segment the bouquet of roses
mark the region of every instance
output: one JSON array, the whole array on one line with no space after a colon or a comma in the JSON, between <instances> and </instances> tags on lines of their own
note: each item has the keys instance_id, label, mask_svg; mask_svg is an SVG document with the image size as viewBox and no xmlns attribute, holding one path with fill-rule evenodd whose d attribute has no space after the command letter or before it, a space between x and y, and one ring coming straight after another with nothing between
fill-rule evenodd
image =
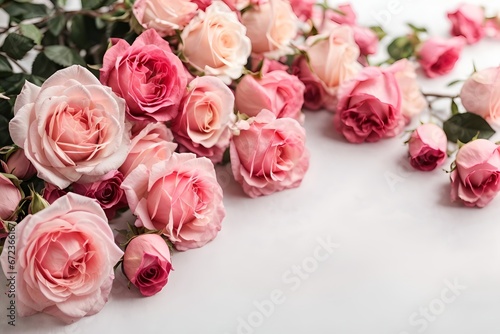
<instances>
[{"instance_id":1,"label":"bouquet of roses","mask_svg":"<svg viewBox=\"0 0 500 334\"><path fill-rule=\"evenodd\" d=\"M66 1L55 0L45 4L17 1L0 2L9 19L0 53L0 139L2 172L0 176L0 246L4 246L0 259L4 274L16 276L15 304L20 317L43 311L68 322L99 312L107 301L117 266L145 297L154 295L165 286L172 268L171 250L184 251L203 246L215 238L224 219L223 190L217 180L214 164L231 164L232 175L250 198L299 187L310 165L302 109L334 111L333 125L350 143L372 142L396 136L429 105L427 99L440 96L422 93L417 81L415 58L429 78L451 72L463 46L485 36L500 37L500 20L463 8L451 15L454 39L423 38L425 29L410 25L412 32L391 42L388 48L387 66L369 66L369 56L377 52L379 40L386 35L380 27L361 27L350 4L334 7L309 0L138 0L134 1L99 0L85 1L74 9ZM457 113L444 124L446 135L438 125L428 124L418 128L410 138L411 165L424 170L433 169L445 160L447 140L470 141L477 133L484 138L492 134L486 120L495 120L498 103L467 105L467 97L485 91L499 102L498 68L487 73L477 72L464 87L461 100L470 113ZM454 197L481 207L500 189L496 180L500 167L496 145L478 140L460 149L452 176ZM115 236L110 225L129 209L136 218ZM456 134L464 129L477 131L468 139ZM496 166L491 173L483 172L480 166ZM473 173L481 169L480 181ZM458 108L452 95L452 110ZM471 159L481 160L471 166Z\"/></svg>"}]
</instances>

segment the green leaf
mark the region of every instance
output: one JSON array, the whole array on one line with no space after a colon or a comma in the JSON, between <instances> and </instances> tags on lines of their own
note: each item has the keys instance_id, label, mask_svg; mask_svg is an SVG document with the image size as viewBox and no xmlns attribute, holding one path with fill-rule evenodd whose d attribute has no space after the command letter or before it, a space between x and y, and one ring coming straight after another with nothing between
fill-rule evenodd
<instances>
[{"instance_id":1,"label":"green leaf","mask_svg":"<svg viewBox=\"0 0 500 334\"><path fill-rule=\"evenodd\" d=\"M103 7L108 6L116 2L116 0L83 0L82 3L82 8L85 9L92 9L90 10L97 9Z\"/></svg>"},{"instance_id":2,"label":"green leaf","mask_svg":"<svg viewBox=\"0 0 500 334\"><path fill-rule=\"evenodd\" d=\"M27 75L23 73L13 73L12 75L2 78L0 78L0 87L5 93L5 95L15 95L19 94L24 84L27 77Z\"/></svg>"},{"instance_id":3,"label":"green leaf","mask_svg":"<svg viewBox=\"0 0 500 334\"><path fill-rule=\"evenodd\" d=\"M414 53L414 47L412 41L407 37L398 37L392 41L389 45L387 49L389 54L391 58L395 60L399 60L405 58L410 58Z\"/></svg>"},{"instance_id":4,"label":"green leaf","mask_svg":"<svg viewBox=\"0 0 500 334\"><path fill-rule=\"evenodd\" d=\"M96 25L96 19L94 18L82 15L76 15L71 19L70 34L70 39L78 48L83 49L88 49L98 44L104 43L107 39L106 34L104 29L98 29Z\"/></svg>"},{"instance_id":5,"label":"green leaf","mask_svg":"<svg viewBox=\"0 0 500 334\"><path fill-rule=\"evenodd\" d=\"M0 55L0 76L10 75L11 74L13 70L11 65L6 57L2 55Z\"/></svg>"},{"instance_id":6,"label":"green leaf","mask_svg":"<svg viewBox=\"0 0 500 334\"><path fill-rule=\"evenodd\" d=\"M40 45L43 35L42 33L35 25L31 24L19 24L19 29L22 35L29 38L34 41L37 45Z\"/></svg>"},{"instance_id":7,"label":"green leaf","mask_svg":"<svg viewBox=\"0 0 500 334\"><path fill-rule=\"evenodd\" d=\"M48 21L47 26L52 35L57 36L61 33L66 23L64 15L60 14L60 15L55 16Z\"/></svg>"},{"instance_id":8,"label":"green leaf","mask_svg":"<svg viewBox=\"0 0 500 334\"><path fill-rule=\"evenodd\" d=\"M33 48L35 44L33 40L27 37L20 35L16 33L10 33L6 38L2 47L2 51L4 51L10 57L17 60L21 59L25 56L27 52Z\"/></svg>"},{"instance_id":9,"label":"green leaf","mask_svg":"<svg viewBox=\"0 0 500 334\"><path fill-rule=\"evenodd\" d=\"M25 3L21 3L16 2L12 1L6 4L3 8L10 16L10 21L13 22L19 23L22 21L33 18L43 17L48 15L48 9L46 5L41 4Z\"/></svg>"},{"instance_id":10,"label":"green leaf","mask_svg":"<svg viewBox=\"0 0 500 334\"><path fill-rule=\"evenodd\" d=\"M57 71L63 68L59 65L55 63L49 59L47 57L44 53L39 53L35 59L32 65L32 74L38 76L38 77L47 78L49 77Z\"/></svg>"},{"instance_id":11,"label":"green leaf","mask_svg":"<svg viewBox=\"0 0 500 334\"><path fill-rule=\"evenodd\" d=\"M454 142L459 141L463 143L466 143L472 140L476 135L480 138L488 139L495 134L495 132L488 123L480 115L467 112L465 113L460 113L453 116L444 122L443 127L449 141Z\"/></svg>"},{"instance_id":12,"label":"green leaf","mask_svg":"<svg viewBox=\"0 0 500 334\"><path fill-rule=\"evenodd\" d=\"M383 39L387 34L383 29L381 26L371 26L370 28L377 36L379 41Z\"/></svg>"},{"instance_id":13,"label":"green leaf","mask_svg":"<svg viewBox=\"0 0 500 334\"><path fill-rule=\"evenodd\" d=\"M459 112L458 106L454 99L452 99L451 102L451 113L452 115L456 115L460 113Z\"/></svg>"},{"instance_id":14,"label":"green leaf","mask_svg":"<svg viewBox=\"0 0 500 334\"><path fill-rule=\"evenodd\" d=\"M428 30L424 27L419 27L414 25L410 23L407 23L408 27L409 27L416 33L426 33L427 31Z\"/></svg>"},{"instance_id":15,"label":"green leaf","mask_svg":"<svg viewBox=\"0 0 500 334\"><path fill-rule=\"evenodd\" d=\"M455 80L454 80L446 85L448 86L446 87L451 87L455 85L464 81L465 80L459 79Z\"/></svg>"},{"instance_id":16,"label":"green leaf","mask_svg":"<svg viewBox=\"0 0 500 334\"><path fill-rule=\"evenodd\" d=\"M44 52L45 56L56 64L67 67L76 64L86 66L86 64L82 57L78 54L77 50L61 45L53 45L45 47Z\"/></svg>"},{"instance_id":17,"label":"green leaf","mask_svg":"<svg viewBox=\"0 0 500 334\"><path fill-rule=\"evenodd\" d=\"M8 145L12 143L12 139L10 138L9 131L9 119L2 114L0 114L0 133L3 135L0 135L0 146L2 147ZM6 101L0 104L1 105L5 103L9 103Z\"/></svg>"}]
</instances>

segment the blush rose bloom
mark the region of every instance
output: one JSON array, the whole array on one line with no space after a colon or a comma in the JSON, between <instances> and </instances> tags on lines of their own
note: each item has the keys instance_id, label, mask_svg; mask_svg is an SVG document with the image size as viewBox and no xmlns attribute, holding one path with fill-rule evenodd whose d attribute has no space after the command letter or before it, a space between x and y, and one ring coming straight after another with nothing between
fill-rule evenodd
<instances>
[{"instance_id":1,"label":"blush rose bloom","mask_svg":"<svg viewBox=\"0 0 500 334\"><path fill-rule=\"evenodd\" d=\"M4 171L11 174L15 175L18 179L23 180L27 180L34 176L37 172L35 168L31 162L27 159L23 149L18 149L8 156L7 161L0 161Z\"/></svg>"},{"instance_id":2,"label":"blush rose bloom","mask_svg":"<svg viewBox=\"0 0 500 334\"><path fill-rule=\"evenodd\" d=\"M147 296L152 296L161 291L166 284L172 267L169 247L163 238L156 234L142 234L132 239L126 248L123 260L123 269L125 274L132 284L136 286L142 295Z\"/></svg>"},{"instance_id":3,"label":"blush rose bloom","mask_svg":"<svg viewBox=\"0 0 500 334\"><path fill-rule=\"evenodd\" d=\"M177 56L171 52L169 43L161 38L154 29L150 29L140 35L131 46L124 40L120 39L104 54L103 67L100 71L100 79L103 84L112 88L115 93L125 99L127 106L127 116L133 120L145 120L151 122L169 121L176 117L181 99L187 84L187 78L183 64Z\"/></svg>"},{"instance_id":4,"label":"blush rose bloom","mask_svg":"<svg viewBox=\"0 0 500 334\"><path fill-rule=\"evenodd\" d=\"M174 35L176 30L182 30L190 21L196 13L198 6L194 1L184 0L136 0L133 6L133 13L139 23L145 29L154 29L162 37Z\"/></svg>"},{"instance_id":5,"label":"blush rose bloom","mask_svg":"<svg viewBox=\"0 0 500 334\"><path fill-rule=\"evenodd\" d=\"M500 125L500 67L494 67L476 72L464 83L460 95L462 103L466 110L479 115L488 121Z\"/></svg>"},{"instance_id":6,"label":"blush rose bloom","mask_svg":"<svg viewBox=\"0 0 500 334\"><path fill-rule=\"evenodd\" d=\"M126 206L126 199L123 191L121 188L121 184L124 178L123 174L116 170L109 172L99 180L92 183L74 183L72 186L74 192L76 193L96 200L104 211L108 219L114 218L117 210Z\"/></svg>"},{"instance_id":7,"label":"blush rose bloom","mask_svg":"<svg viewBox=\"0 0 500 334\"><path fill-rule=\"evenodd\" d=\"M311 110L318 110L324 108L334 111L336 107L337 101L336 95L332 96L326 90L324 85L318 76L312 72L306 58L300 55L294 62L292 66L292 73L297 76L304 85L304 108Z\"/></svg>"},{"instance_id":8,"label":"blush rose bloom","mask_svg":"<svg viewBox=\"0 0 500 334\"><path fill-rule=\"evenodd\" d=\"M239 135L233 137L230 148L231 167L236 181L241 184L245 193L253 198L296 187L300 185L309 166L309 153L305 145L306 136L305 129L295 120L291 118L277 118L271 111L263 109L256 117L248 119L249 127L240 131Z\"/></svg>"},{"instance_id":9,"label":"blush rose bloom","mask_svg":"<svg viewBox=\"0 0 500 334\"><path fill-rule=\"evenodd\" d=\"M279 70L263 74L261 78L250 75L245 75L236 87L235 95L236 101L236 108L240 113L245 114L250 117L257 116L263 108L271 111L275 114L277 118L289 117L303 123L303 115L301 111L304 102L304 96L305 86L295 75L291 75L284 71Z\"/></svg>"},{"instance_id":10,"label":"blush rose bloom","mask_svg":"<svg viewBox=\"0 0 500 334\"><path fill-rule=\"evenodd\" d=\"M94 200L75 194L70 193L56 201L47 208L33 215L29 215L20 223L16 227L15 237L16 241L16 305L18 314L23 317L42 312L52 315L67 323L74 322L85 316L96 314L104 307L111 289L114 276L114 266L124 253L115 245L113 234L103 210ZM0 260L4 273L10 272L7 251L3 251Z\"/></svg>"},{"instance_id":11,"label":"blush rose bloom","mask_svg":"<svg viewBox=\"0 0 500 334\"><path fill-rule=\"evenodd\" d=\"M145 164L148 169L157 162L168 160L177 147L177 144L172 142L173 136L170 130L162 123L149 123L137 133L133 135L131 142L130 149L124 162L119 170L126 178L135 168L141 164Z\"/></svg>"},{"instance_id":12,"label":"blush rose bloom","mask_svg":"<svg viewBox=\"0 0 500 334\"><path fill-rule=\"evenodd\" d=\"M432 123L428 123L419 126L417 129L412 132L409 142L409 156L410 164L416 169L423 171L431 171L443 164L447 156L447 138L442 128Z\"/></svg>"},{"instance_id":13,"label":"blush rose bloom","mask_svg":"<svg viewBox=\"0 0 500 334\"><path fill-rule=\"evenodd\" d=\"M119 167L125 159L129 143L129 135L125 125L125 105L124 100L116 96L109 87L102 86L92 73L80 66L74 65L57 72L47 79L41 87L26 82L14 105L14 116L9 125L10 134L15 144L24 149L25 154L37 170L40 178L61 188L65 188L73 182L92 182L108 172Z\"/></svg>"},{"instance_id":14,"label":"blush rose bloom","mask_svg":"<svg viewBox=\"0 0 500 334\"><path fill-rule=\"evenodd\" d=\"M427 102L420 89L417 79L417 75L415 69L415 65L407 59L403 59L398 61L393 65L395 70L395 76L402 93L402 114L405 118L406 122L409 123L412 118L420 114L427 106Z\"/></svg>"},{"instance_id":15,"label":"blush rose bloom","mask_svg":"<svg viewBox=\"0 0 500 334\"><path fill-rule=\"evenodd\" d=\"M461 4L456 11L447 13L447 15L452 24L451 33L454 36L464 36L468 44L472 44L476 43L484 37L485 31L483 26L485 19L485 14L484 10L481 6L472 4Z\"/></svg>"},{"instance_id":16,"label":"blush rose bloom","mask_svg":"<svg viewBox=\"0 0 500 334\"><path fill-rule=\"evenodd\" d=\"M181 251L201 247L216 237L217 233L221 228L221 223L225 215L225 211L222 200L222 190L217 181L213 164L206 158L196 158L195 154L185 153L174 153L169 160L156 163L149 169L144 165L139 165L122 183L131 210L137 217L136 226L143 226L151 230L159 230L171 241L176 249Z\"/></svg>"},{"instance_id":17,"label":"blush rose bloom","mask_svg":"<svg viewBox=\"0 0 500 334\"><path fill-rule=\"evenodd\" d=\"M432 37L425 41L417 52L417 59L427 77L432 78L450 73L453 69L460 56L460 55L465 44L465 38L461 37L456 37L449 39L445 39L438 37Z\"/></svg>"},{"instance_id":18,"label":"blush rose bloom","mask_svg":"<svg viewBox=\"0 0 500 334\"><path fill-rule=\"evenodd\" d=\"M240 77L244 67L251 52L251 44L250 40L246 35L246 29L240 22L237 15L229 9L229 7L221 1L215 1L203 12L199 12L198 14L183 31L181 35L183 43L180 44L179 49L183 54L189 64L197 70L202 72L206 75L216 76L223 80L224 83L230 84L232 79L236 79Z\"/></svg>"},{"instance_id":19,"label":"blush rose bloom","mask_svg":"<svg viewBox=\"0 0 500 334\"><path fill-rule=\"evenodd\" d=\"M230 135L229 125L234 107L234 96L231 90L219 79L215 77L206 76L196 78L190 83L181 105L181 112L172 125L172 129L175 139L179 144L180 152L192 152L199 156L203 156L209 158L214 164L222 161L224 152L229 146Z\"/></svg>"},{"instance_id":20,"label":"blush rose bloom","mask_svg":"<svg viewBox=\"0 0 500 334\"><path fill-rule=\"evenodd\" d=\"M299 27L299 22L289 2L285 0L267 0L253 6L242 14L241 21L247 29L247 35L250 39L252 44L252 53L261 54L268 58L276 59L282 56L293 52L290 47L290 42L297 36Z\"/></svg>"},{"instance_id":21,"label":"blush rose bloom","mask_svg":"<svg viewBox=\"0 0 500 334\"><path fill-rule=\"evenodd\" d=\"M15 213L20 202L22 198L19 188L7 177L2 173L0 173L0 192L2 195L2 199L0 202L0 220L11 220L15 218Z\"/></svg>"},{"instance_id":22,"label":"blush rose bloom","mask_svg":"<svg viewBox=\"0 0 500 334\"><path fill-rule=\"evenodd\" d=\"M345 82L339 89L339 99L338 110L334 117L335 127L350 143L375 142L383 138L394 137L402 131L405 121L401 111L403 96L396 77L399 66L392 66L387 68L371 67L366 67L352 80Z\"/></svg>"},{"instance_id":23,"label":"blush rose bloom","mask_svg":"<svg viewBox=\"0 0 500 334\"><path fill-rule=\"evenodd\" d=\"M461 201L465 206L474 207L472 206L483 207L490 203L500 190L500 151L499 146L485 139L478 139L466 144L458 151L455 163L456 167L451 174L451 197L452 201Z\"/></svg>"}]
</instances>

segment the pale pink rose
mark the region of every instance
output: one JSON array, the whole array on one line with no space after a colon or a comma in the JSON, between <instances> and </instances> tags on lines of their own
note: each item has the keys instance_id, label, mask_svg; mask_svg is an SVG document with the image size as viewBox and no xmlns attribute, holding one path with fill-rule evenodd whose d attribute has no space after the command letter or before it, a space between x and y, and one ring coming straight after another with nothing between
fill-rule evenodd
<instances>
[{"instance_id":1,"label":"pale pink rose","mask_svg":"<svg viewBox=\"0 0 500 334\"><path fill-rule=\"evenodd\" d=\"M295 75L291 75L284 71L278 70L263 74L260 78L250 75L245 75L236 87L235 95L236 99L236 108L240 113L245 114L250 117L258 115L263 108L271 111L275 114L277 118L289 117L303 123L303 116L301 109L304 102L304 93L305 89L304 85Z\"/></svg>"},{"instance_id":2,"label":"pale pink rose","mask_svg":"<svg viewBox=\"0 0 500 334\"><path fill-rule=\"evenodd\" d=\"M172 142L173 138L171 131L162 123L149 123L132 137L130 148L125 161L119 169L119 170L126 178L139 164L144 164L149 168L158 161L167 161L178 146Z\"/></svg>"},{"instance_id":3,"label":"pale pink rose","mask_svg":"<svg viewBox=\"0 0 500 334\"><path fill-rule=\"evenodd\" d=\"M189 64L197 70L202 72L206 75L216 76L223 80L225 84L230 84L232 79L236 79L240 77L244 67L251 52L251 44L250 40L246 35L246 29L240 22L237 15L229 9L229 7L221 1L215 1L203 12L199 12L197 15L182 32L181 36L183 43L179 44L179 49Z\"/></svg>"},{"instance_id":4,"label":"pale pink rose","mask_svg":"<svg viewBox=\"0 0 500 334\"><path fill-rule=\"evenodd\" d=\"M45 186L42 194L44 199L50 204L51 204L61 197L67 194L67 190L61 189L56 186L49 183L45 182Z\"/></svg>"},{"instance_id":5,"label":"pale pink rose","mask_svg":"<svg viewBox=\"0 0 500 334\"><path fill-rule=\"evenodd\" d=\"M483 207L493 200L500 190L500 151L499 146L485 139L478 139L466 144L458 151L455 163L456 167L451 174L451 197L452 201L460 201L466 206L473 207L471 206Z\"/></svg>"},{"instance_id":6,"label":"pale pink rose","mask_svg":"<svg viewBox=\"0 0 500 334\"><path fill-rule=\"evenodd\" d=\"M225 211L222 200L222 190L217 181L213 164L206 158L196 158L195 154L183 153L174 153L168 161L158 162L150 168L140 164L122 183L131 210L137 217L136 226L143 226L151 230L159 230L171 241L176 249L182 251L203 246L210 241L214 239L221 228L221 223L225 215Z\"/></svg>"},{"instance_id":7,"label":"pale pink rose","mask_svg":"<svg viewBox=\"0 0 500 334\"><path fill-rule=\"evenodd\" d=\"M334 122L335 128L351 143L374 142L383 138L394 137L402 131L405 121L401 112L401 108L403 97L396 76L397 67L393 66L388 68L370 67L364 68L354 79L346 82L340 86L338 109L334 117Z\"/></svg>"},{"instance_id":8,"label":"pale pink rose","mask_svg":"<svg viewBox=\"0 0 500 334\"><path fill-rule=\"evenodd\" d=\"M252 44L252 53L261 54L269 58L275 59L287 54L294 53L290 47L290 43L298 34L299 23L298 19L288 1L284 0L268 0L259 5L255 5L243 13L241 21L247 29L247 35L250 39Z\"/></svg>"},{"instance_id":9,"label":"pale pink rose","mask_svg":"<svg viewBox=\"0 0 500 334\"><path fill-rule=\"evenodd\" d=\"M478 5L470 4L462 4L453 12L449 12L447 15L452 24L451 33L454 36L464 36L468 44L472 44L476 43L484 37L485 33L483 26L485 15L484 8Z\"/></svg>"},{"instance_id":10,"label":"pale pink rose","mask_svg":"<svg viewBox=\"0 0 500 334\"><path fill-rule=\"evenodd\" d=\"M466 110L479 115L490 122L500 125L500 66L479 71L474 73L471 77L467 79L462 88L460 95L462 103Z\"/></svg>"},{"instance_id":11,"label":"pale pink rose","mask_svg":"<svg viewBox=\"0 0 500 334\"><path fill-rule=\"evenodd\" d=\"M196 1L182 0L136 0L133 6L133 13L139 23L145 29L154 29L162 37L174 35L176 30L182 30L190 21L196 13L198 7Z\"/></svg>"},{"instance_id":12,"label":"pale pink rose","mask_svg":"<svg viewBox=\"0 0 500 334\"><path fill-rule=\"evenodd\" d=\"M432 78L450 73L453 69L460 56L460 55L465 44L465 38L461 37L456 37L449 39L445 39L438 37L432 37L422 43L419 50L417 52L417 59L427 77Z\"/></svg>"},{"instance_id":13,"label":"pale pink rose","mask_svg":"<svg viewBox=\"0 0 500 334\"><path fill-rule=\"evenodd\" d=\"M169 43L161 38L154 29L150 29L140 35L131 46L124 40L120 39L104 54L103 66L100 72L100 79L103 84L111 87L116 94L125 99L127 106L127 116L133 120L145 120L151 122L169 121L175 118L178 112L179 105L187 84L187 78L183 64L177 56L171 52Z\"/></svg>"},{"instance_id":14,"label":"pale pink rose","mask_svg":"<svg viewBox=\"0 0 500 334\"><path fill-rule=\"evenodd\" d=\"M395 75L402 93L402 113L408 123L414 117L420 114L427 106L427 102L420 89L418 82L414 64L406 59L398 60L394 65Z\"/></svg>"},{"instance_id":15,"label":"pale pink rose","mask_svg":"<svg viewBox=\"0 0 500 334\"><path fill-rule=\"evenodd\" d=\"M332 110L331 106L336 106L336 96L331 96L326 90L324 85L318 76L312 72L307 60L305 57L298 57L294 62L292 66L293 74L297 76L305 86L304 95L304 108L311 110L317 110L328 107Z\"/></svg>"},{"instance_id":16,"label":"pale pink rose","mask_svg":"<svg viewBox=\"0 0 500 334\"><path fill-rule=\"evenodd\" d=\"M9 125L10 134L15 144L24 149L25 154L37 170L39 177L63 189L75 181L90 182L97 179L111 170L118 168L125 159L129 143L129 134L125 126L125 105L124 100L116 96L109 87L103 86L90 71L80 66L75 65L58 71L48 78L41 87L26 82L14 105L14 116Z\"/></svg>"},{"instance_id":17,"label":"pale pink rose","mask_svg":"<svg viewBox=\"0 0 500 334\"><path fill-rule=\"evenodd\" d=\"M136 286L142 295L147 296L152 296L161 291L168 281L169 274L172 269L169 247L163 238L156 234L142 234L132 239L126 248L123 260L123 271L132 284Z\"/></svg>"},{"instance_id":18,"label":"pale pink rose","mask_svg":"<svg viewBox=\"0 0 500 334\"><path fill-rule=\"evenodd\" d=\"M290 0L290 3L293 10L297 17L303 22L304 22L311 18L313 14L313 10L315 5L316 5L317 1L313 0Z\"/></svg>"},{"instance_id":19,"label":"pale pink rose","mask_svg":"<svg viewBox=\"0 0 500 334\"><path fill-rule=\"evenodd\" d=\"M491 18L487 18L485 21L484 27L485 33L488 37L492 37L498 39L500 39L500 13L495 17Z\"/></svg>"},{"instance_id":20,"label":"pale pink rose","mask_svg":"<svg viewBox=\"0 0 500 334\"><path fill-rule=\"evenodd\" d=\"M336 110L336 99L338 88L345 81L353 78L361 70L362 66L357 61L359 54L359 49L354 42L352 29L347 26L336 26L328 35L322 34L310 37L306 41L309 64L311 70L321 81L327 94L334 99L331 106L325 105L329 110Z\"/></svg>"},{"instance_id":21,"label":"pale pink rose","mask_svg":"<svg viewBox=\"0 0 500 334\"><path fill-rule=\"evenodd\" d=\"M443 164L447 156L447 138L442 128L432 123L428 123L419 126L417 129L412 132L409 142L409 156L410 164L416 169L423 171L430 171Z\"/></svg>"},{"instance_id":22,"label":"pale pink rose","mask_svg":"<svg viewBox=\"0 0 500 334\"><path fill-rule=\"evenodd\" d=\"M236 181L241 184L245 193L252 198L300 186L304 176L309 166L309 153L305 145L306 136L305 129L293 118L277 118L271 111L263 109L256 117L248 119L249 127L245 130L241 130L239 135L233 137L230 148L231 167Z\"/></svg>"},{"instance_id":23,"label":"pale pink rose","mask_svg":"<svg viewBox=\"0 0 500 334\"><path fill-rule=\"evenodd\" d=\"M0 172L0 194L2 194L0 202L0 220L14 220L16 215L15 215L18 205L22 198L21 193L19 189L7 176Z\"/></svg>"},{"instance_id":24,"label":"pale pink rose","mask_svg":"<svg viewBox=\"0 0 500 334\"><path fill-rule=\"evenodd\" d=\"M27 159L23 149L18 149L11 153L7 158L6 162L1 161L2 166L5 172L15 175L18 179L23 180L28 180L36 174L36 170L32 163Z\"/></svg>"},{"instance_id":25,"label":"pale pink rose","mask_svg":"<svg viewBox=\"0 0 500 334\"><path fill-rule=\"evenodd\" d=\"M122 173L116 170L109 172L99 180L92 183L74 183L72 186L73 191L76 193L96 200L104 211L108 219L114 218L117 210L126 206L126 200L121 184L123 181L124 177Z\"/></svg>"},{"instance_id":26,"label":"pale pink rose","mask_svg":"<svg viewBox=\"0 0 500 334\"><path fill-rule=\"evenodd\" d=\"M214 163L222 162L224 152L229 146L230 135L229 125L234 108L234 96L231 90L219 79L215 77L206 76L194 79L190 84L181 104L181 110L179 115L173 123L172 128L175 140L179 143L180 152L190 152L194 153L198 156L203 156L208 158Z\"/></svg>"},{"instance_id":27,"label":"pale pink rose","mask_svg":"<svg viewBox=\"0 0 500 334\"><path fill-rule=\"evenodd\" d=\"M123 253L114 242L114 236L104 212L94 200L75 194L70 193L56 201L47 208L33 215L29 215L16 226L15 233L16 248L15 263L17 275L16 282L16 306L19 316L24 317L40 312L52 315L67 323L76 321L83 317L98 313L104 306L108 299L114 277L113 267L120 259ZM1 254L0 260L4 273L12 272L9 263L8 251Z\"/></svg>"}]
</instances>

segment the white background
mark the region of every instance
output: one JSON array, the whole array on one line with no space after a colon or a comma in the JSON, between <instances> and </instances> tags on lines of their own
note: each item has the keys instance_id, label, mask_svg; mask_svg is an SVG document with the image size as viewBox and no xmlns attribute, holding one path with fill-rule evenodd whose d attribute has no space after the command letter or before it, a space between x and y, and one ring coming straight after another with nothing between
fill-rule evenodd
<instances>
[{"instance_id":1,"label":"white background","mask_svg":"<svg viewBox=\"0 0 500 334\"><path fill-rule=\"evenodd\" d=\"M333 129L330 113L306 113L307 145L311 152L310 169L300 188L256 199L246 198L235 181L229 181L228 168L219 168L227 215L221 232L215 240L201 249L175 254L169 283L158 295L143 299L135 289L128 290L124 276L119 272L108 303L100 313L66 327L48 315L17 318L15 329L7 325L7 297L0 295L0 333L98 333L102 332L216 334L252 333L267 334L287 333L348 334L449 334L497 334L500 330L500 197L483 209L465 208L449 202L449 175L440 169L427 173L412 171L406 159L405 138L401 137L372 144L354 145L346 143ZM449 27L445 12L456 7L459 2L439 0L359 1L352 1L362 24L373 24L377 14L398 4L394 15L384 16L381 22L389 33L400 35L407 31L403 23L408 21L429 27L432 34L447 36ZM421 80L424 91L443 92L447 83L458 78L465 78L472 72L472 60L481 68L500 65L500 41L485 40L477 45L467 47L455 71L448 76L435 80ZM319 262L312 258L323 240L329 239L339 245L331 254L322 251L323 261ZM264 316L257 306L278 290L284 295ZM292 272L294 266L304 266L311 272L301 278ZM446 282L456 282L462 287L454 294ZM498 2L482 1L488 8L500 10Z\"/></svg>"}]
</instances>

